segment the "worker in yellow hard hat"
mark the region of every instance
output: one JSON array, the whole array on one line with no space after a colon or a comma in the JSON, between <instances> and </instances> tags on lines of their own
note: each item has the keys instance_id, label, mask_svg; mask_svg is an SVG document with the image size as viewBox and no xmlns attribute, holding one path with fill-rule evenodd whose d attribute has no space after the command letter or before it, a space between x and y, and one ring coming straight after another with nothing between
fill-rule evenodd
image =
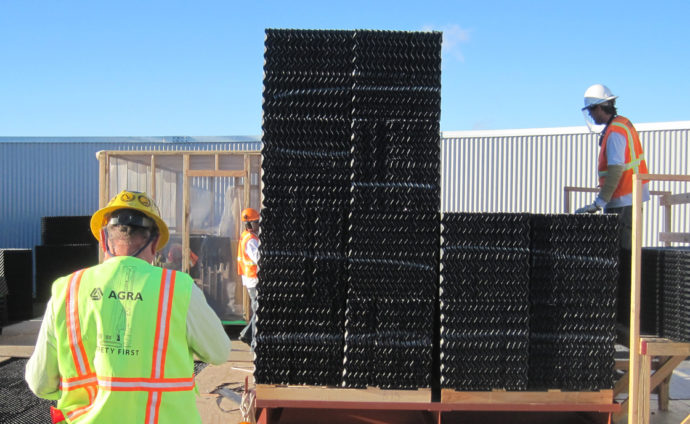
<instances>
[{"instance_id":1,"label":"worker in yellow hard hat","mask_svg":"<svg viewBox=\"0 0 690 424\"><path fill-rule=\"evenodd\" d=\"M27 364L25 378L30 388L37 396L57 401L57 407L50 410L53 422L147 422L152 416L156 422L200 423L201 419L196 407L194 387L194 355L206 362L220 364L228 359L230 343L221 323L190 276L182 272L156 267L151 264L157 252L168 242L169 231L152 199L145 193L125 190L118 194L103 208L94 213L91 220L91 230L103 249L105 260L100 264L57 279L54 283L34 352Z\"/></svg>"},{"instance_id":2,"label":"worker in yellow hard hat","mask_svg":"<svg viewBox=\"0 0 690 424\"><path fill-rule=\"evenodd\" d=\"M241 275L243 284L247 289L250 299L251 317L249 322L240 333L240 340L250 345L252 350L256 347L255 331L255 314L258 306L257 299L258 268L259 254L259 240L258 236L260 215L254 208L246 208L241 213L241 219L245 227L240 237L237 251L237 255L238 274Z\"/></svg>"}]
</instances>

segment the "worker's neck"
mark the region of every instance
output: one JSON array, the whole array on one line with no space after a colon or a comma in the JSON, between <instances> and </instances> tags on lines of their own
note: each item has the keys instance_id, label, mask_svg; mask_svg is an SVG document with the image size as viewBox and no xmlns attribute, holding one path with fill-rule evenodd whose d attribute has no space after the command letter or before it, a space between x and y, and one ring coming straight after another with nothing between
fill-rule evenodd
<instances>
[{"instance_id":1,"label":"worker's neck","mask_svg":"<svg viewBox=\"0 0 690 424\"><path fill-rule=\"evenodd\" d=\"M132 256L139 248L131 248L131 246L124 245L122 246L111 246L111 252L107 251L104 253L105 259L121 256ZM154 259L154 254L148 246L136 256L134 256L147 262L148 263L152 263Z\"/></svg>"}]
</instances>

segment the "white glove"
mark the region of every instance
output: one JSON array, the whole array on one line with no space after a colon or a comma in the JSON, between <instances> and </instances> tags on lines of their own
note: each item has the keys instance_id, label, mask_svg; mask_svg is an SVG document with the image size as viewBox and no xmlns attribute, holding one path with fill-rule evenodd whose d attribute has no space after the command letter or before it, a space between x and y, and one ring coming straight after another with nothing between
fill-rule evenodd
<instances>
[{"instance_id":1,"label":"white glove","mask_svg":"<svg viewBox=\"0 0 690 424\"><path fill-rule=\"evenodd\" d=\"M585 206L576 210L575 212L576 214L589 213L595 213L600 210L600 207L595 204L597 203L593 203Z\"/></svg>"}]
</instances>

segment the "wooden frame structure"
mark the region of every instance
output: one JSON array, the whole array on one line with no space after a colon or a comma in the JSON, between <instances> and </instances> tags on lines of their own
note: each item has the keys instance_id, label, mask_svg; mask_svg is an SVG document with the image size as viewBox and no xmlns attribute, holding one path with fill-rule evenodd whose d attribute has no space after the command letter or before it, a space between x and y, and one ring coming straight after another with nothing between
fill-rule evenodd
<instances>
[{"instance_id":1,"label":"wooden frame structure","mask_svg":"<svg viewBox=\"0 0 690 424\"><path fill-rule=\"evenodd\" d=\"M668 378L679 363L690 354L690 343L674 343L665 339L640 338L641 273L642 217L642 187L643 181L669 181L690 182L690 175L640 174L633 174L633 212L631 275L630 345L628 404L628 422L648 424L650 417L650 399L649 394L652 389ZM690 233L673 233L666 231L663 236L666 242L681 242L690 243ZM686 193L667 197L665 206L669 208L675 204L690 203L690 195ZM651 375L651 365L654 356L669 357L655 373Z\"/></svg>"},{"instance_id":2,"label":"wooden frame structure","mask_svg":"<svg viewBox=\"0 0 690 424\"><path fill-rule=\"evenodd\" d=\"M192 212L191 197L191 184L193 180L209 179L209 186L213 187L216 178L230 178L239 183L242 190L240 209L247 207L259 208L262 202L261 187L261 153L256 151L181 150L163 150L159 151L98 151L97 156L99 163L99 207L104 207L113 195L123 189L136 189L128 186L116 187L111 175L111 168L115 167L113 160L126 162L137 168L133 173L137 175L137 185L140 191L146 191L156 202L165 216L165 207L176 209L176 222L167 224L182 230L176 233L181 236L182 252L182 271L189 272L191 267L190 258L191 218ZM159 172L165 172L175 177L175 205L161 205L160 200L162 193L157 193L157 188L161 185L157 178ZM250 317L249 299L246 289L242 289L242 315L247 322ZM230 256L228 269L231 273L234 269L235 257ZM214 199L212 195L207 208L214 209ZM241 324L243 321L224 321L225 324ZM252 189L256 194L252 199ZM239 223L239 210L236 219Z\"/></svg>"},{"instance_id":3,"label":"wooden frame structure","mask_svg":"<svg viewBox=\"0 0 690 424\"><path fill-rule=\"evenodd\" d=\"M648 423L650 414L650 392L658 391L659 410L668 410L670 379L674 369L690 354L690 343L674 343L667 339L651 337L640 337L641 280L642 215L642 180L686 182L690 181L690 176L685 175L643 174L633 176L633 220L631 274L631 306L629 339L630 355L627 361L617 361L617 369L628 369L614 387L614 396L627 391L630 397L621 403L622 409L613 416L614 422L620 420L627 414L631 423ZM690 203L690 193L674 194L669 191L650 191L651 196L660 196L659 204L663 209L663 230L658 235L659 241L670 247L674 243L690 243L690 233L682 233L672 232L673 213L672 206L680 204ZM596 193L600 189L566 186L564 190L564 212L570 212L570 194L574 192L585 192Z\"/></svg>"}]
</instances>

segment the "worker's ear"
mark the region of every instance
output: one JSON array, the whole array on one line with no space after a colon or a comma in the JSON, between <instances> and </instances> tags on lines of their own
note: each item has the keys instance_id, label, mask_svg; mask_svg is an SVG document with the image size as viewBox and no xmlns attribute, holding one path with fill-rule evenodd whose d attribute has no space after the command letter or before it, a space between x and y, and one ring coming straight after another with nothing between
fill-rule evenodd
<instances>
[{"instance_id":1,"label":"worker's ear","mask_svg":"<svg viewBox=\"0 0 690 424\"><path fill-rule=\"evenodd\" d=\"M107 234L104 227L100 231L100 243L99 243L104 253L107 253L107 245L106 247L107 239Z\"/></svg>"},{"instance_id":2,"label":"worker's ear","mask_svg":"<svg viewBox=\"0 0 690 424\"><path fill-rule=\"evenodd\" d=\"M157 235L154 240L150 243L149 247L151 250L152 255L155 257L157 251L157 247L160 240L160 235Z\"/></svg>"}]
</instances>

